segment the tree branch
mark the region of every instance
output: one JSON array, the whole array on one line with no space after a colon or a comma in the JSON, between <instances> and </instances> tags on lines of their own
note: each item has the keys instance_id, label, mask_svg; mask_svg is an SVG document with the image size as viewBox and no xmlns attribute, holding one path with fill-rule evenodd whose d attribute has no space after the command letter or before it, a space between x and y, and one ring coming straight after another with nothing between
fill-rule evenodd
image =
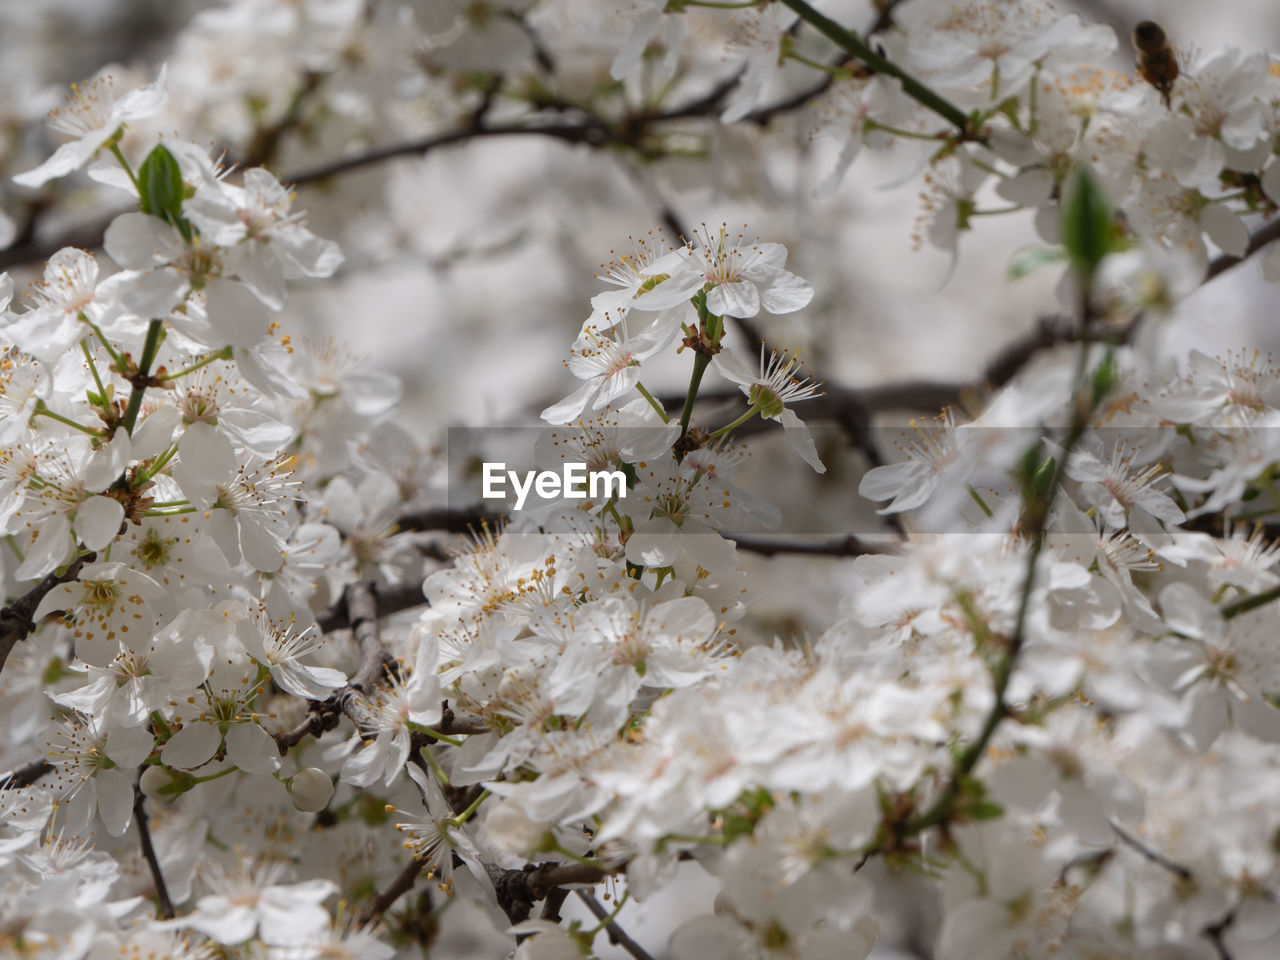
<instances>
[{"instance_id":1,"label":"tree branch","mask_svg":"<svg viewBox=\"0 0 1280 960\"><path fill-rule=\"evenodd\" d=\"M361 924L368 924L380 919L399 897L411 890L418 876L426 866L427 860L414 857L410 860L383 893L376 894L369 906L361 916Z\"/></svg>"},{"instance_id":2,"label":"tree branch","mask_svg":"<svg viewBox=\"0 0 1280 960\"><path fill-rule=\"evenodd\" d=\"M440 531L450 533L467 533L486 524L493 526L502 522L506 518L503 514L481 505L474 505L463 508L434 508L407 513L398 517L396 523L399 531Z\"/></svg>"},{"instance_id":3,"label":"tree branch","mask_svg":"<svg viewBox=\"0 0 1280 960\"><path fill-rule=\"evenodd\" d=\"M60 574L55 572L49 574L17 600L0 610L0 670L2 670L13 647L28 636L35 627L32 617L46 595L58 585L75 580L84 564L93 562L96 558L96 553L91 552L77 559Z\"/></svg>"},{"instance_id":4,"label":"tree branch","mask_svg":"<svg viewBox=\"0 0 1280 960\"><path fill-rule=\"evenodd\" d=\"M1244 255L1240 257L1235 257L1228 254L1220 255L1210 263L1204 282L1207 283L1250 257L1269 244L1280 239L1280 216L1251 234Z\"/></svg>"},{"instance_id":5,"label":"tree branch","mask_svg":"<svg viewBox=\"0 0 1280 960\"><path fill-rule=\"evenodd\" d=\"M615 920L607 919L611 914L597 899L591 892L585 889L579 889L574 892L599 921L605 922L605 927L611 943L619 946L637 960L653 960L644 948L627 934Z\"/></svg>"},{"instance_id":6,"label":"tree branch","mask_svg":"<svg viewBox=\"0 0 1280 960\"><path fill-rule=\"evenodd\" d=\"M1136 837L1129 833L1112 820L1110 826L1118 838L1127 846L1136 851L1149 861L1172 873L1182 880L1191 880L1193 876L1192 871L1187 867L1151 849Z\"/></svg>"},{"instance_id":7,"label":"tree branch","mask_svg":"<svg viewBox=\"0 0 1280 960\"><path fill-rule=\"evenodd\" d=\"M55 767L46 760L41 759L30 762L14 770L0 778L0 789L20 789L34 784L45 775L54 771Z\"/></svg>"},{"instance_id":8,"label":"tree branch","mask_svg":"<svg viewBox=\"0 0 1280 960\"><path fill-rule=\"evenodd\" d=\"M148 817L145 807L146 798L141 789L139 782L134 783L134 801L133 810L135 823L138 830L143 857L147 864L155 886L160 916L166 920L175 918L175 911L169 895L159 862L156 855L149 830Z\"/></svg>"},{"instance_id":9,"label":"tree branch","mask_svg":"<svg viewBox=\"0 0 1280 960\"><path fill-rule=\"evenodd\" d=\"M428 601L422 592L421 582L410 582L380 589L374 595L377 617L384 617L416 607L428 605ZM322 633L327 633L349 628L353 625L348 606L348 599L345 593L344 597L316 616L317 624Z\"/></svg>"},{"instance_id":10,"label":"tree branch","mask_svg":"<svg viewBox=\"0 0 1280 960\"><path fill-rule=\"evenodd\" d=\"M870 543L850 534L829 538L790 539L784 537L725 534L726 538L737 544L738 548L764 556L793 555L831 557L855 557L868 554L879 554L896 552L891 544Z\"/></svg>"}]
</instances>

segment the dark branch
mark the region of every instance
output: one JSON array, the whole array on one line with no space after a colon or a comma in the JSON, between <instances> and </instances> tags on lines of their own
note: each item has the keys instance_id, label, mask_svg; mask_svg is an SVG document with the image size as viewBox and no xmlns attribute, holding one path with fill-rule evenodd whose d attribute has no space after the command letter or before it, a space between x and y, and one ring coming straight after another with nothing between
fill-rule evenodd
<instances>
[{"instance_id":1,"label":"dark branch","mask_svg":"<svg viewBox=\"0 0 1280 960\"><path fill-rule=\"evenodd\" d=\"M426 606L428 602L422 591L421 585L418 581L379 589L375 595L377 617L383 617L419 606ZM345 596L317 616L317 625L322 632L327 633L349 628L353 625L349 612L347 596Z\"/></svg>"},{"instance_id":2,"label":"dark branch","mask_svg":"<svg viewBox=\"0 0 1280 960\"><path fill-rule=\"evenodd\" d=\"M629 936L625 932L615 920L609 920L604 924L611 943L619 946L637 960L653 960L643 947ZM605 921L609 916L609 912L595 897L589 890L579 889L574 892L599 921Z\"/></svg>"},{"instance_id":3,"label":"dark branch","mask_svg":"<svg viewBox=\"0 0 1280 960\"><path fill-rule=\"evenodd\" d=\"M361 917L361 922L367 924L379 919L395 902L399 897L411 890L418 876L426 866L426 859L412 858L387 888L383 892L376 895Z\"/></svg>"},{"instance_id":4,"label":"dark branch","mask_svg":"<svg viewBox=\"0 0 1280 960\"><path fill-rule=\"evenodd\" d=\"M1149 861L1172 873L1182 880L1191 880L1193 875L1189 868L1169 858L1146 846L1141 840L1129 833L1113 821L1111 827L1116 836L1127 846L1136 851Z\"/></svg>"},{"instance_id":5,"label":"dark branch","mask_svg":"<svg viewBox=\"0 0 1280 960\"><path fill-rule=\"evenodd\" d=\"M19 599L0 610L0 670L2 670L13 647L28 636L35 627L32 617L46 595L60 584L75 580L84 564L94 562L97 553L89 553L73 562L60 574L56 572L49 574Z\"/></svg>"},{"instance_id":6,"label":"dark branch","mask_svg":"<svg viewBox=\"0 0 1280 960\"><path fill-rule=\"evenodd\" d=\"M135 822L139 835L142 853L150 871L156 891L160 916L164 919L174 919L175 913L152 841L149 829L148 818L145 807L146 799L138 783L134 784L134 802L133 809Z\"/></svg>"},{"instance_id":7,"label":"dark branch","mask_svg":"<svg viewBox=\"0 0 1280 960\"><path fill-rule=\"evenodd\" d=\"M0 789L19 789L31 786L47 774L53 772L55 767L46 760L36 760L19 767L0 778Z\"/></svg>"},{"instance_id":8,"label":"dark branch","mask_svg":"<svg viewBox=\"0 0 1280 960\"><path fill-rule=\"evenodd\" d=\"M1208 282L1247 259L1267 245L1280 239L1280 216L1270 223L1262 227L1251 235L1243 257L1236 257L1226 254L1217 257L1210 264L1204 282Z\"/></svg>"},{"instance_id":9,"label":"dark branch","mask_svg":"<svg viewBox=\"0 0 1280 960\"><path fill-rule=\"evenodd\" d=\"M391 661L390 655L382 641L377 621L379 614L375 591L371 584L361 582L348 585L343 595L351 629L360 648L362 656L361 667L348 683L347 690L364 693L372 688L381 677L384 669Z\"/></svg>"},{"instance_id":10,"label":"dark branch","mask_svg":"<svg viewBox=\"0 0 1280 960\"><path fill-rule=\"evenodd\" d=\"M486 524L493 526L505 519L501 513L492 511L482 506L471 506L463 508L435 508L403 514L397 520L397 528L402 531L440 531L450 533L467 533Z\"/></svg>"},{"instance_id":11,"label":"dark branch","mask_svg":"<svg viewBox=\"0 0 1280 960\"><path fill-rule=\"evenodd\" d=\"M522 869L505 870L486 863L489 875L494 884L498 903L513 924L527 920L535 902L545 899L555 888L573 884L595 884L610 874L622 870L624 863L609 871L587 864L573 863L545 863L540 865L528 864Z\"/></svg>"},{"instance_id":12,"label":"dark branch","mask_svg":"<svg viewBox=\"0 0 1280 960\"><path fill-rule=\"evenodd\" d=\"M870 543L851 534L834 537L795 539L782 537L727 534L727 538L737 544L738 548L764 556L791 555L800 555L830 557L855 557L868 554L894 553L893 545L886 543Z\"/></svg>"}]
</instances>

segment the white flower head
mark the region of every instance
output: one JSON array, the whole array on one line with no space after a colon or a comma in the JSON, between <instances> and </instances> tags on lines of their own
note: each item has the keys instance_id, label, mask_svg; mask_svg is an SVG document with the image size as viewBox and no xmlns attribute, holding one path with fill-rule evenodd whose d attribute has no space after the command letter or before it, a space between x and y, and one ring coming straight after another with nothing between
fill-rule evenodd
<instances>
[{"instance_id":1,"label":"white flower head","mask_svg":"<svg viewBox=\"0 0 1280 960\"><path fill-rule=\"evenodd\" d=\"M134 89L117 100L111 76L103 72L83 85L73 85L65 105L51 112L46 121L51 126L76 138L59 147L51 157L35 169L14 177L15 182L28 187L38 187L49 181L68 174L82 166L128 122L147 118L157 113L166 100L165 84L166 67L162 66L154 83Z\"/></svg>"}]
</instances>

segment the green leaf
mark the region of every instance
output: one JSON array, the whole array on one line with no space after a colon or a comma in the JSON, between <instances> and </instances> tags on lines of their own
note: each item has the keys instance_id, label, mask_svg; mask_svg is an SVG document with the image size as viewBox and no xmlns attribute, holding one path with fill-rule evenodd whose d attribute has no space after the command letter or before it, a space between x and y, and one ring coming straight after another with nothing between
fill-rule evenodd
<instances>
[{"instance_id":1,"label":"green leaf","mask_svg":"<svg viewBox=\"0 0 1280 960\"><path fill-rule=\"evenodd\" d=\"M1086 168L1080 167L1070 185L1062 203L1061 222L1061 234L1063 243L1075 269L1086 282L1091 280L1101 260L1116 247L1116 232L1113 224L1111 207L1104 193Z\"/></svg>"},{"instance_id":2,"label":"green leaf","mask_svg":"<svg viewBox=\"0 0 1280 960\"><path fill-rule=\"evenodd\" d=\"M158 145L149 153L139 170L138 179L141 196L142 212L174 222L181 217L181 204L184 197L184 186L180 169L175 158L163 145Z\"/></svg>"},{"instance_id":3,"label":"green leaf","mask_svg":"<svg viewBox=\"0 0 1280 960\"><path fill-rule=\"evenodd\" d=\"M1092 399L1095 407L1107 396L1114 387L1117 380L1117 376L1114 362L1113 349L1109 347L1102 361L1095 370L1092 377Z\"/></svg>"},{"instance_id":4,"label":"green leaf","mask_svg":"<svg viewBox=\"0 0 1280 960\"><path fill-rule=\"evenodd\" d=\"M1013 258L1008 271L1008 279L1013 280L1019 280L1029 275L1044 266L1065 260L1067 255L1063 249L1050 247L1034 246L1024 248L1016 253Z\"/></svg>"},{"instance_id":5,"label":"green leaf","mask_svg":"<svg viewBox=\"0 0 1280 960\"><path fill-rule=\"evenodd\" d=\"M1056 459L1050 455L1040 466L1032 477L1031 486L1031 492L1037 501L1047 501L1049 496L1052 482L1056 472Z\"/></svg>"}]
</instances>

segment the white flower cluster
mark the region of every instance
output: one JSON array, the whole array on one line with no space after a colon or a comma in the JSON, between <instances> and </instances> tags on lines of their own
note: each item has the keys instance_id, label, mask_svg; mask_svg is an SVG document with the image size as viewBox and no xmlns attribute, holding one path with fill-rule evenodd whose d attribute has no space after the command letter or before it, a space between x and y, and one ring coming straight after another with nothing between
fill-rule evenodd
<instances>
[{"instance_id":1,"label":"white flower cluster","mask_svg":"<svg viewBox=\"0 0 1280 960\"><path fill-rule=\"evenodd\" d=\"M155 81L119 96L104 77L77 88L50 124L73 138L15 181L32 189L79 170L133 204L104 230L105 256L66 246L23 294L0 273L0 499L7 605L0 622L0 952L25 958L417 956L440 920L432 889L481 902L524 960L587 956L612 922L559 924L557 893L614 876L637 901L665 890L690 860L720 883L715 913L683 923L668 941L675 958L866 958L904 902L927 904L939 959L1273 956L1280 950L1280 547L1280 368L1259 354L1183 357L1181 373L1123 342L1137 314L1165 312L1207 275L1210 243L1236 257L1250 250L1248 215L1274 215L1280 202L1280 73L1263 54L1220 53L1181 64L1153 23L1138 29L1139 77L1106 76L1090 65L1114 48L1112 32L1036 3L882 3L897 24L874 49L807 3L611 3L609 42L575 28L620 82L668 84L682 57L710 72L706 25L738 71L710 103L725 125L751 118L785 72L818 67L833 75L818 110L843 147L824 188L833 190L860 150L926 144L928 239L950 249L993 193L1036 216L1044 262L1065 262L1062 298L1079 311L1072 344L1012 377L970 416L912 426L900 462L867 469L859 486L902 535L850 560L841 615L815 636L753 643L742 628L763 592L734 545L741 530L781 523L781 510L746 489L744 426L775 420L797 461L788 482L812 484L842 452L819 446L793 407L821 396L791 351L742 349L743 327L809 307L815 288L786 268L788 248L718 227L674 248L648 237L610 264L565 362L579 386L544 410L539 460L622 472L628 491L540 505L508 524L475 515L469 544L447 555L430 533L460 526L439 503L439 465L390 419L400 395L394 379L360 371L340 348L283 332L290 280L332 277L345 262L264 166L228 171L202 147L169 135L141 150L128 129L153 121L175 88L192 129L217 129L251 156L273 150L262 116L297 78L327 78L337 138L356 136L387 72L357 70L365 43L403 50L406 23L428 27L418 84L394 102L422 106L446 81L551 58L534 30L587 5L518 3L411 5L250 0L203 12ZM714 428L694 415L707 373L735 386L746 402ZM586 115L597 138L623 137L591 104L529 85L527 104ZM643 377L676 354L692 371L677 411L647 388ZM422 871L436 884L396 920L389 911ZM227 39L252 35L264 56L226 60ZM471 133L482 130L496 89L480 84ZM1280 243L1263 254L1263 273L1280 280Z\"/></svg>"}]
</instances>

